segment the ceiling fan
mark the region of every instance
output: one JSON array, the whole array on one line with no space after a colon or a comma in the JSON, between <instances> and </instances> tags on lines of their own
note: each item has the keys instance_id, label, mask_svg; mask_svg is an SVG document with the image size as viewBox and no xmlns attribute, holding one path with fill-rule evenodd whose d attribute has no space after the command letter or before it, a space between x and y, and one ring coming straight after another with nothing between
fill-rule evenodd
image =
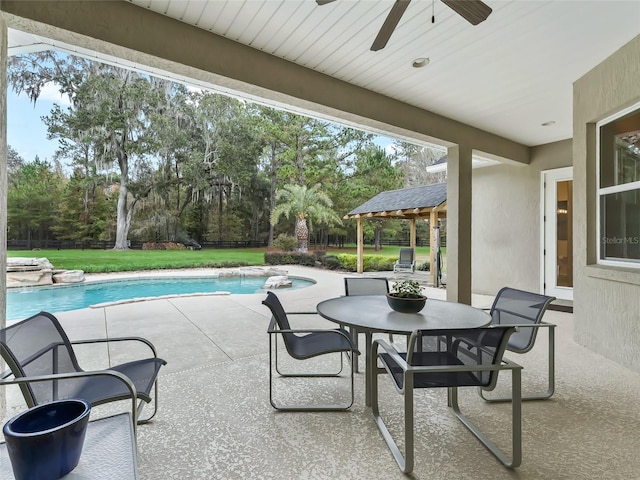
<instances>
[{"instance_id":1,"label":"ceiling fan","mask_svg":"<svg viewBox=\"0 0 640 480\"><path fill-rule=\"evenodd\" d=\"M491 8L480 0L440 0L446 5L457 13L470 23L476 25L486 20L492 11ZM371 51L378 51L385 47L411 0L396 0L371 47ZM316 3L321 6L336 1L334 0L316 0Z\"/></svg>"}]
</instances>

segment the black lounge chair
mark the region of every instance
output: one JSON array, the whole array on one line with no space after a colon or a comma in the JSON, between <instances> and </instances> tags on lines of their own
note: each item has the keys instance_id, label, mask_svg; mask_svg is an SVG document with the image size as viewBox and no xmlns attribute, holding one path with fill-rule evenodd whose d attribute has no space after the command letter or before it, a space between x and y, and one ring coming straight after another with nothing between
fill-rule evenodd
<instances>
[{"instance_id":1,"label":"black lounge chair","mask_svg":"<svg viewBox=\"0 0 640 480\"><path fill-rule=\"evenodd\" d=\"M268 331L270 339L269 346L269 397L271 405L277 410L298 411L347 410L354 404L354 375L353 368L351 368L351 395L350 402L340 405L286 405L277 403L274 399L273 392L273 368L281 377L336 377L340 375L343 369L342 353L346 354L349 360L353 362L353 356L359 353L348 332L343 329L292 329L287 315L301 314L305 315L316 314L316 312L309 313L301 312L286 313L277 296L269 291L262 303L270 309L272 316ZM340 354L340 368L338 372L322 373L284 373L278 364L278 336L281 336L287 351L291 357L297 360L305 360L322 355L336 353Z\"/></svg>"},{"instance_id":2,"label":"black lounge chair","mask_svg":"<svg viewBox=\"0 0 640 480\"><path fill-rule=\"evenodd\" d=\"M425 331L415 330L410 337L407 352L400 352L383 340L375 340L371 354L382 363L383 368L376 367L372 374L372 410L376 423L402 472L409 473L414 469L414 389L425 388L447 388L449 405L458 419L472 432L481 443L507 467L514 468L521 464L521 411L520 384L522 367L503 358L509 336L515 331L514 327L491 326L472 329L448 329ZM458 387L479 387L488 391L495 387L498 373L503 370L511 370L513 400L511 424L512 436L511 459L502 451L461 412L458 402ZM394 440L380 413L378 393L378 375L387 371L398 393L404 396L404 456Z\"/></svg>"},{"instance_id":3,"label":"black lounge chair","mask_svg":"<svg viewBox=\"0 0 640 480\"><path fill-rule=\"evenodd\" d=\"M75 341L70 341L59 322L52 314L45 312L40 313L0 330L0 354L10 369L0 374L0 384L18 384L28 407L34 406L60 399L75 398L85 399L94 406L115 401L130 400L132 421L134 425L149 422L157 413L157 398L158 394L157 379L160 368L167 363L158 357L152 343L140 337L124 337ZM72 345L119 342L130 341L141 342L150 348L153 357L109 367L104 370L84 371L79 365ZM152 415L140 421L139 416L145 403L151 402L152 398L150 393L154 386L154 409Z\"/></svg>"},{"instance_id":4,"label":"black lounge chair","mask_svg":"<svg viewBox=\"0 0 640 480\"><path fill-rule=\"evenodd\" d=\"M553 394L555 389L555 325L541 321L548 307L555 297L504 287L498 292L490 311L492 319L490 324L497 325L515 325L519 327L518 331L511 336L507 345L507 350L514 353L523 354L529 352L534 346L539 328L547 328L549 333L548 348L548 385L546 391L522 396L522 400L542 400L550 398ZM479 394L487 401L510 401L512 397L487 397L481 389Z\"/></svg>"},{"instance_id":5,"label":"black lounge chair","mask_svg":"<svg viewBox=\"0 0 640 480\"><path fill-rule=\"evenodd\" d=\"M401 248L399 252L399 256L398 260L394 266L394 272L405 270L410 270L411 272L415 272L415 252L414 248Z\"/></svg>"}]
</instances>

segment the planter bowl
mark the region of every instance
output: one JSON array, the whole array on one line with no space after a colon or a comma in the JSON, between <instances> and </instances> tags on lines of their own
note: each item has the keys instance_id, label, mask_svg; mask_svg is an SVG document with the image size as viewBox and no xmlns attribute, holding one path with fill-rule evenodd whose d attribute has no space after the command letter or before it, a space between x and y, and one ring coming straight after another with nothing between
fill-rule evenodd
<instances>
[{"instance_id":1,"label":"planter bowl","mask_svg":"<svg viewBox=\"0 0 640 480\"><path fill-rule=\"evenodd\" d=\"M402 313L417 313L421 311L424 307L426 303L427 297L425 296L415 298L405 297L397 297L390 294L386 294L388 305L395 311Z\"/></svg>"},{"instance_id":2,"label":"planter bowl","mask_svg":"<svg viewBox=\"0 0 640 480\"><path fill-rule=\"evenodd\" d=\"M37 406L23 412L8 421L3 428L8 453L16 480L36 479L41 480L56 480L68 474L77 466L82 450L91 408L90 404L84 400L75 399L57 401Z\"/></svg>"}]
</instances>

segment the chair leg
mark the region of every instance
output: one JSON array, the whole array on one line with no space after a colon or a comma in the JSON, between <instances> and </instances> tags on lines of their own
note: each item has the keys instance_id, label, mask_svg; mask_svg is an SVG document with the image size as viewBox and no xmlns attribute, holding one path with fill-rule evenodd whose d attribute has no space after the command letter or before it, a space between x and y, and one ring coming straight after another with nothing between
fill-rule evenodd
<instances>
[{"instance_id":1,"label":"chair leg","mask_svg":"<svg viewBox=\"0 0 640 480\"><path fill-rule=\"evenodd\" d=\"M158 383L157 378L154 384L153 412L149 417L145 419L140 419L140 415L144 406L146 402L141 400L138 404L137 411L137 424L139 425L149 423L155 416L157 412L158 404Z\"/></svg>"},{"instance_id":2,"label":"chair leg","mask_svg":"<svg viewBox=\"0 0 640 480\"><path fill-rule=\"evenodd\" d=\"M343 361L341 352L340 354L341 370L336 374L281 374L277 367L277 338L272 339L270 334L269 349L269 400L272 407L277 410L282 411L344 411L349 409L353 405L355 396L354 391L354 375L353 368L349 368L350 372L350 380L351 386L350 403L343 405L286 405L277 403L274 398L273 393L273 381L274 359L276 372L282 377L296 377L300 378L321 377L338 377L342 369ZM348 358L354 359L353 351L351 357L346 354ZM275 350L272 346L275 339Z\"/></svg>"},{"instance_id":3,"label":"chair leg","mask_svg":"<svg viewBox=\"0 0 640 480\"><path fill-rule=\"evenodd\" d=\"M492 454L504 465L509 468L515 468L521 465L522 451L522 426L521 407L522 403L521 388L521 371L519 368L511 369L512 381L512 453L510 458L501 450L466 417L460 410L458 402L457 387L448 387L448 402L457 417Z\"/></svg>"},{"instance_id":4,"label":"chair leg","mask_svg":"<svg viewBox=\"0 0 640 480\"><path fill-rule=\"evenodd\" d=\"M404 473L412 473L414 466L414 408L413 385L413 375L405 375L405 382L403 391L404 401L404 418L405 452L404 457L401 451L383 420L379 410L378 381L378 374L373 374L371 378L371 403L372 413L376 423L381 433L400 469Z\"/></svg>"},{"instance_id":5,"label":"chair leg","mask_svg":"<svg viewBox=\"0 0 640 480\"><path fill-rule=\"evenodd\" d=\"M549 325L548 362L548 383L547 390L543 392L524 395L522 397L522 401L541 400L549 399L555 393L555 325ZM479 394L486 402L506 402L511 401L511 397L507 396L495 397L488 397L482 389L479 389Z\"/></svg>"},{"instance_id":6,"label":"chair leg","mask_svg":"<svg viewBox=\"0 0 640 480\"><path fill-rule=\"evenodd\" d=\"M358 346L358 338L359 334L358 330L354 327L349 327L349 332L354 345ZM359 362L357 356L355 356L352 360L352 366L354 373L359 373Z\"/></svg>"}]
</instances>

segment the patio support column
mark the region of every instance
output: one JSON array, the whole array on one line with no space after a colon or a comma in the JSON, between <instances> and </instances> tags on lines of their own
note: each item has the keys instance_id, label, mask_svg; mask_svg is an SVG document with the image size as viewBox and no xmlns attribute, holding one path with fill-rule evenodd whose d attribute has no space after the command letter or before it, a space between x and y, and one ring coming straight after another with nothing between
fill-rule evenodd
<instances>
[{"instance_id":1,"label":"patio support column","mask_svg":"<svg viewBox=\"0 0 640 480\"><path fill-rule=\"evenodd\" d=\"M7 26L2 16L0 14L0 328L6 327L6 277L7 255L7 165L7 137L6 133L7 113ZM0 417L4 416L6 412L6 404L5 389L3 386L0 390ZM4 370L4 366L0 365L0 370Z\"/></svg>"},{"instance_id":2,"label":"patio support column","mask_svg":"<svg viewBox=\"0 0 640 480\"><path fill-rule=\"evenodd\" d=\"M364 249L363 226L363 218L358 215L357 222L357 273L363 273L363 258Z\"/></svg>"},{"instance_id":3,"label":"patio support column","mask_svg":"<svg viewBox=\"0 0 640 480\"><path fill-rule=\"evenodd\" d=\"M447 273L446 279L447 291L447 300L468 304L471 304L471 215L472 190L472 149L467 143L448 148L447 177Z\"/></svg>"},{"instance_id":4,"label":"patio support column","mask_svg":"<svg viewBox=\"0 0 640 480\"><path fill-rule=\"evenodd\" d=\"M6 128L7 122L7 45L8 39L7 26L2 16L0 16L0 328L6 327L6 277L7 255L7 167L8 163L7 158L7 132Z\"/></svg>"}]
</instances>

